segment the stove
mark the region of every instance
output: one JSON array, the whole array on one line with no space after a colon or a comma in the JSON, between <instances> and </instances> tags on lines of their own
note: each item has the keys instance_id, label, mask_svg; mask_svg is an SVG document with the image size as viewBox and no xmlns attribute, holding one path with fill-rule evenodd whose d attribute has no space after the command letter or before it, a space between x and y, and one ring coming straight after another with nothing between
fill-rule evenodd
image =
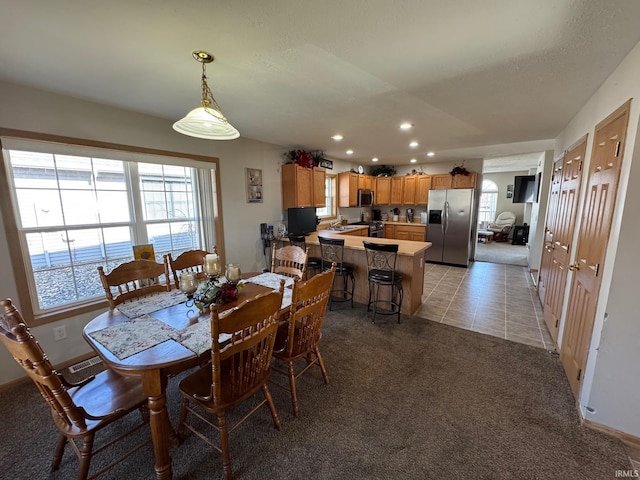
<instances>
[{"instance_id":1,"label":"stove","mask_svg":"<svg viewBox=\"0 0 640 480\"><path fill-rule=\"evenodd\" d=\"M384 236L384 225L382 221L373 221L369 223L369 232L368 236L371 237L383 238Z\"/></svg>"}]
</instances>

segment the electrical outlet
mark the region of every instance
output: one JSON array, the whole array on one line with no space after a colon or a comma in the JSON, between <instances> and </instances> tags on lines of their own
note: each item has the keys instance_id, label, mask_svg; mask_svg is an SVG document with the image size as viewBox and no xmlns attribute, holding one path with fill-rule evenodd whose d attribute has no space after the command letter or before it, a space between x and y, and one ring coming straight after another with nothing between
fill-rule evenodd
<instances>
[{"instance_id":1,"label":"electrical outlet","mask_svg":"<svg viewBox=\"0 0 640 480\"><path fill-rule=\"evenodd\" d=\"M57 327L56 326L53 330L54 338L55 341L59 341L67 338L66 326L62 325Z\"/></svg>"}]
</instances>

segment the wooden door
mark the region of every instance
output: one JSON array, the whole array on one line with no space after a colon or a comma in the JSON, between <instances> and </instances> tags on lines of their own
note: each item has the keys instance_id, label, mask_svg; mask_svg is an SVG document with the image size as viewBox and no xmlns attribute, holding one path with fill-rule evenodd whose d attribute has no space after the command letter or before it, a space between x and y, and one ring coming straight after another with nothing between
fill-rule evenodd
<instances>
[{"instance_id":1,"label":"wooden door","mask_svg":"<svg viewBox=\"0 0 640 480\"><path fill-rule=\"evenodd\" d=\"M326 191L325 184L326 172L324 168L315 167L313 170L313 205L317 208L322 208L326 206Z\"/></svg>"},{"instance_id":2,"label":"wooden door","mask_svg":"<svg viewBox=\"0 0 640 480\"><path fill-rule=\"evenodd\" d=\"M452 181L452 188L476 188L477 176L475 172L471 172L467 175L463 175L457 174L453 176Z\"/></svg>"},{"instance_id":3,"label":"wooden door","mask_svg":"<svg viewBox=\"0 0 640 480\"><path fill-rule=\"evenodd\" d=\"M549 196L545 225L540 269L539 273L537 290L540 301L544 304L550 269L552 256L553 234L555 229L556 215L560 186L562 177L561 176L562 165L564 157L554 161Z\"/></svg>"},{"instance_id":4,"label":"wooden door","mask_svg":"<svg viewBox=\"0 0 640 480\"><path fill-rule=\"evenodd\" d=\"M558 170L559 184L552 184L552 188L557 190L557 200L554 213L554 222L550 230L551 241L549 245L545 244L544 254L550 253L548 260L549 270L545 285L547 286L543 302L543 314L546 325L553 339L557 342L559 327L565 296L567 277L571 253L570 249L573 242L578 200L582 175L582 166L586 153L587 137L586 135L565 153L561 166Z\"/></svg>"},{"instance_id":5,"label":"wooden door","mask_svg":"<svg viewBox=\"0 0 640 480\"><path fill-rule=\"evenodd\" d=\"M428 201L428 194L431 187L431 177L428 175L417 175L416 196L416 205L427 205Z\"/></svg>"},{"instance_id":6,"label":"wooden door","mask_svg":"<svg viewBox=\"0 0 640 480\"><path fill-rule=\"evenodd\" d=\"M574 273L571 286L560 357L575 397L578 398L591 340L604 260L614 211L627 128L631 99L596 126L594 137L585 202L578 238L575 263L569 267Z\"/></svg>"},{"instance_id":7,"label":"wooden door","mask_svg":"<svg viewBox=\"0 0 640 480\"><path fill-rule=\"evenodd\" d=\"M447 189L452 188L452 176L449 174L439 174L435 175L431 175L431 189Z\"/></svg>"}]
</instances>

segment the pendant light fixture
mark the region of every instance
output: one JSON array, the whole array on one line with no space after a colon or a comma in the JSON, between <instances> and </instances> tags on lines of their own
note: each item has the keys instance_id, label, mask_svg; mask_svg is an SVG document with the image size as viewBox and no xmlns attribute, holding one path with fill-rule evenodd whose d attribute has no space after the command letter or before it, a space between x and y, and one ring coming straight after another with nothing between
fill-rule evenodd
<instances>
[{"instance_id":1,"label":"pendant light fixture","mask_svg":"<svg viewBox=\"0 0 640 480\"><path fill-rule=\"evenodd\" d=\"M195 60L202 64L202 75L201 79L202 97L201 106L192 110L182 119L173 124L173 129L182 134L194 137L213 140L228 140L238 138L240 134L237 129L232 126L222 112L211 91L207 83L206 70L206 64L210 63L214 61L214 56L204 51L194 51L192 54Z\"/></svg>"}]
</instances>

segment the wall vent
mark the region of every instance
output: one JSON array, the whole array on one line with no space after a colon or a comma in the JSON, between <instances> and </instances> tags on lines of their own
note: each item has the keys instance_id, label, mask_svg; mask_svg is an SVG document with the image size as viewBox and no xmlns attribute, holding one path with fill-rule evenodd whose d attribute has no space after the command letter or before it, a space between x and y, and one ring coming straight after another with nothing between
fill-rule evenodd
<instances>
[{"instance_id":1,"label":"wall vent","mask_svg":"<svg viewBox=\"0 0 640 480\"><path fill-rule=\"evenodd\" d=\"M73 365L69 367L69 371L72 373L76 373L80 371L98 364L102 361L101 360L100 358L96 356L86 360Z\"/></svg>"}]
</instances>

